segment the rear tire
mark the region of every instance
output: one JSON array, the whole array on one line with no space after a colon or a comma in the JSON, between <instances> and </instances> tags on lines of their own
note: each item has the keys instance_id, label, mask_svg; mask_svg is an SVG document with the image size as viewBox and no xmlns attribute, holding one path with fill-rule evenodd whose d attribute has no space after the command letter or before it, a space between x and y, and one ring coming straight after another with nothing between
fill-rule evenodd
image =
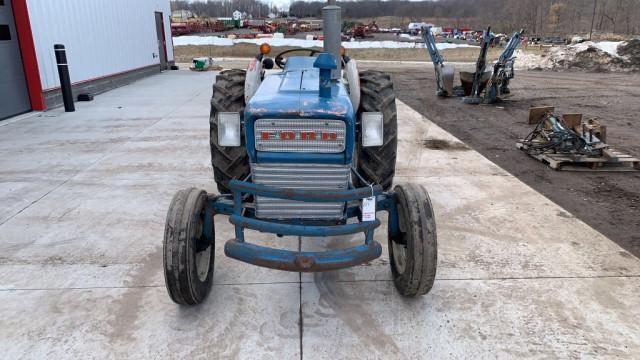
<instances>
[{"instance_id":1,"label":"rear tire","mask_svg":"<svg viewBox=\"0 0 640 360\"><path fill-rule=\"evenodd\" d=\"M397 113L393 85L390 75L379 71L367 70L360 73L361 98L357 115L360 122L362 112L382 112L384 121L384 132L383 145L378 147L362 147L362 139L357 139L357 156L356 160L358 172L369 182L381 185L385 191L391 187L395 173L397 146ZM355 180L356 186L367 186L357 179Z\"/></svg>"},{"instance_id":2,"label":"rear tire","mask_svg":"<svg viewBox=\"0 0 640 360\"><path fill-rule=\"evenodd\" d=\"M195 188L190 188L176 192L168 211L165 227L163 250L163 259L165 282L170 298L177 304L186 305L193 305L201 303L207 297L212 285L214 264L215 230L211 233L211 241L208 241L203 233L205 212L206 192Z\"/></svg>"},{"instance_id":3,"label":"rear tire","mask_svg":"<svg viewBox=\"0 0 640 360\"><path fill-rule=\"evenodd\" d=\"M400 225L400 235L395 238L389 237L388 241L390 265L394 283L399 292L405 296L412 297L428 293L434 284L437 266L437 240L435 219L430 199L426 190L422 186L413 184L399 184L394 189Z\"/></svg>"},{"instance_id":4,"label":"rear tire","mask_svg":"<svg viewBox=\"0 0 640 360\"><path fill-rule=\"evenodd\" d=\"M244 124L241 125L241 146L237 147L226 147L218 145L218 133L217 114L220 112L239 112L242 120L243 120L245 105L244 88L246 73L244 70L228 70L219 73L213 86L213 93L211 101L210 122L210 139L211 159L215 181L219 192L223 194L232 192L228 186L228 182L233 179L243 179L248 176L250 172L249 159L246 150L246 140L244 137Z\"/></svg>"}]
</instances>

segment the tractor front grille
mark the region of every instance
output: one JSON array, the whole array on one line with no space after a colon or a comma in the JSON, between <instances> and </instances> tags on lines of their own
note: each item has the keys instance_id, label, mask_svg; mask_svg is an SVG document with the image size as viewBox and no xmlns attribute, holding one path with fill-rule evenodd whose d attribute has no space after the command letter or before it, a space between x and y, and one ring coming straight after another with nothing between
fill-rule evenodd
<instances>
[{"instance_id":1,"label":"tractor front grille","mask_svg":"<svg viewBox=\"0 0 640 360\"><path fill-rule=\"evenodd\" d=\"M339 153L345 150L346 129L345 121L340 120L303 119L257 119L254 126L256 150L260 151L277 152L334 153Z\"/></svg>"},{"instance_id":2,"label":"tractor front grille","mask_svg":"<svg viewBox=\"0 0 640 360\"><path fill-rule=\"evenodd\" d=\"M347 190L350 174L350 165L304 164L273 164L269 163L259 164L251 164L253 183L280 188L312 190ZM256 196L256 216L260 218L279 219L316 219L320 220L337 219L342 218L344 207L344 202L306 202L271 198Z\"/></svg>"}]
</instances>

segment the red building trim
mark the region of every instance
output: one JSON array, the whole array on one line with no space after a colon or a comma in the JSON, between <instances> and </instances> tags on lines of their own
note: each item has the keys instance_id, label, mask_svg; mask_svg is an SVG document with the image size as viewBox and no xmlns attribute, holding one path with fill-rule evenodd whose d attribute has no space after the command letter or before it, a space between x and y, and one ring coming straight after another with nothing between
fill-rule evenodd
<instances>
[{"instance_id":1,"label":"red building trim","mask_svg":"<svg viewBox=\"0 0 640 360\"><path fill-rule=\"evenodd\" d=\"M147 69L154 68L159 68L160 64L152 64L132 69L105 75L84 80L75 82L70 85L78 85L88 83L105 79L134 72ZM49 88L43 90L44 93L51 92L51 91L60 90L60 85L55 87Z\"/></svg>"},{"instance_id":2,"label":"red building trim","mask_svg":"<svg viewBox=\"0 0 640 360\"><path fill-rule=\"evenodd\" d=\"M20 48L25 76L29 93L32 110L46 110L42 87L33 37L26 0L11 0Z\"/></svg>"}]
</instances>

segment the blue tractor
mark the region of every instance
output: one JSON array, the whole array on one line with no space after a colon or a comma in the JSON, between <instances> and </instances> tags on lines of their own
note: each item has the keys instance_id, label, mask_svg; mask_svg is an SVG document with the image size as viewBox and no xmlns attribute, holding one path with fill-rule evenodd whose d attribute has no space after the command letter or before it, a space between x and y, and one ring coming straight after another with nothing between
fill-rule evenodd
<instances>
[{"instance_id":1,"label":"blue tractor","mask_svg":"<svg viewBox=\"0 0 640 360\"><path fill-rule=\"evenodd\" d=\"M308 272L335 270L369 262L381 256L383 246L374 239L374 230L382 224L376 213L386 211L389 259L394 284L403 296L424 295L432 288L436 274L437 254L436 226L432 206L426 190L418 184L398 184L392 187L395 170L397 143L397 115L393 85L389 75L378 71L358 71L354 60L348 58L340 48L340 7L330 4L323 9L325 35L323 52L313 49L293 49L278 54L273 60L267 56L271 49L265 44L246 70L230 70L219 73L213 86L210 119L210 140L213 171L219 194L211 194L196 188L181 190L174 196L167 214L164 243L164 271L167 289L172 300L182 306L202 303L212 288L215 241L214 216L226 215L235 228L234 238L226 240L224 251L227 256L249 264L287 271ZM281 236L323 237L364 233L362 244L348 248L316 252L283 250L256 245L244 237L244 228ZM274 62L282 71L264 71L273 67Z\"/></svg>"}]
</instances>

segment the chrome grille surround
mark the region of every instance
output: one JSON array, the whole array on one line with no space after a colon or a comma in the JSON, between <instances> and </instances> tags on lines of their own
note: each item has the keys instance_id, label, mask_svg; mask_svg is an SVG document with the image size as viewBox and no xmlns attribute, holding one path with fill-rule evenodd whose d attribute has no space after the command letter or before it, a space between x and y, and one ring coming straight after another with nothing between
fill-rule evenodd
<instances>
[{"instance_id":1,"label":"chrome grille surround","mask_svg":"<svg viewBox=\"0 0 640 360\"><path fill-rule=\"evenodd\" d=\"M280 188L312 190L347 190L350 176L350 165L320 164L285 164L265 163L261 164L251 163L253 183ZM257 218L280 219L312 219L323 220L340 219L343 215L345 202L308 202L271 198L256 196L255 202L256 208L256 214Z\"/></svg>"},{"instance_id":2,"label":"chrome grille surround","mask_svg":"<svg viewBox=\"0 0 640 360\"><path fill-rule=\"evenodd\" d=\"M335 153L343 152L345 148L346 130L346 125L344 121L340 120L306 119L257 119L254 126L256 150L274 152ZM292 133L294 138L284 139L280 136L284 133ZM270 135L270 139L263 139L262 134L266 133ZM327 136L323 140L323 134Z\"/></svg>"}]
</instances>

